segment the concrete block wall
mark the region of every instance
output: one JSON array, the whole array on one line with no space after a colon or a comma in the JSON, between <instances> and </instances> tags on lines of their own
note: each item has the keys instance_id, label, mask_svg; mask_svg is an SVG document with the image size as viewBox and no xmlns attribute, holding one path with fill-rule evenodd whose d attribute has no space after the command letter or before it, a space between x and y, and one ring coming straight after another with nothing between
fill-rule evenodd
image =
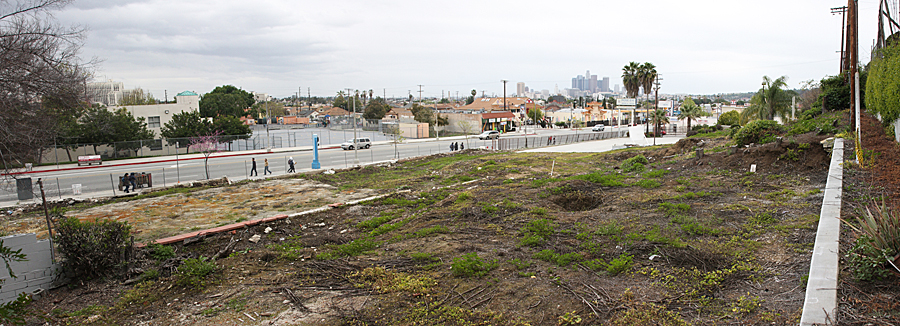
<instances>
[{"instance_id":1,"label":"concrete block wall","mask_svg":"<svg viewBox=\"0 0 900 326\"><path fill-rule=\"evenodd\" d=\"M27 261L11 262L10 266L17 278L12 278L5 266L0 259L0 278L3 282L0 286L0 304L14 300L23 292L30 294L50 289L57 277L58 265L54 264L51 258L51 248L49 240L37 240L35 233L31 233L0 237L4 245L14 251L22 249L21 253L25 254Z\"/></svg>"}]
</instances>

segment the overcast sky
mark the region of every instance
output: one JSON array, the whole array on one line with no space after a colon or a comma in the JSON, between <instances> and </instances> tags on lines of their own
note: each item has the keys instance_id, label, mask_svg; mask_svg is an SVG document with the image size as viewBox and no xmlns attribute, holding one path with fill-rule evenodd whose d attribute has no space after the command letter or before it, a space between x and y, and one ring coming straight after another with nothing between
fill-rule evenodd
<instances>
[{"instance_id":1,"label":"overcast sky","mask_svg":"<svg viewBox=\"0 0 900 326\"><path fill-rule=\"evenodd\" d=\"M571 88L571 78L589 71L599 77L611 77L610 86L621 83L622 67L630 61L654 63L662 77L661 93L711 94L759 90L762 76L788 76L789 87L799 87L801 82L838 73L841 37L841 15L832 15L829 8L846 5L846 1L801 0L571 1L420 1L384 1L190 0L77 0L55 16L64 24L82 24L89 29L82 56L103 59L95 77L123 82L126 88L141 87L160 99L188 89L203 95L219 85L230 85L279 97L291 96L301 88L305 97L309 87L313 96L330 96L345 88L373 90L377 95L403 96L423 85L423 96L432 97L448 92L453 96L468 94L472 89L502 96L502 79L508 79L507 94L515 93L517 81L535 89ZM878 0L860 0L860 59L868 63L876 29Z\"/></svg>"}]
</instances>

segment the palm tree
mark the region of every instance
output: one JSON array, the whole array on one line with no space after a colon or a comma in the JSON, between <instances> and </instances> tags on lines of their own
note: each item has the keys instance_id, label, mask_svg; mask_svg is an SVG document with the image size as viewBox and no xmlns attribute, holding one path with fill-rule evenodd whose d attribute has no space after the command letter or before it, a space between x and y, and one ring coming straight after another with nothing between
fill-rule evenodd
<instances>
[{"instance_id":1,"label":"palm tree","mask_svg":"<svg viewBox=\"0 0 900 326\"><path fill-rule=\"evenodd\" d=\"M629 64L623 67L623 73L622 77L624 86L626 90L626 96L630 98L636 97L641 84L638 73L640 66L637 62L630 62Z\"/></svg>"},{"instance_id":2,"label":"palm tree","mask_svg":"<svg viewBox=\"0 0 900 326\"><path fill-rule=\"evenodd\" d=\"M471 94L473 97L474 98L476 96L477 92L474 88L471 92Z\"/></svg>"},{"instance_id":3,"label":"palm tree","mask_svg":"<svg viewBox=\"0 0 900 326\"><path fill-rule=\"evenodd\" d=\"M657 76L656 66L649 62L645 62L639 66L637 76L638 74L638 80L640 85L643 89L648 101L649 101L649 96L652 91L653 84Z\"/></svg>"},{"instance_id":4,"label":"palm tree","mask_svg":"<svg viewBox=\"0 0 900 326\"><path fill-rule=\"evenodd\" d=\"M650 113L650 118L654 125L655 126L654 137L658 137L660 130L660 125L665 123L669 123L669 119L666 115L666 110L662 109L656 109ZM655 139L654 144L655 146Z\"/></svg>"},{"instance_id":5,"label":"palm tree","mask_svg":"<svg viewBox=\"0 0 900 326\"><path fill-rule=\"evenodd\" d=\"M696 105L689 96L682 104L681 113L678 115L679 119L687 119L688 122L687 127L687 131L691 131L691 120L696 119L703 116L708 116L709 114Z\"/></svg>"},{"instance_id":6,"label":"palm tree","mask_svg":"<svg viewBox=\"0 0 900 326\"><path fill-rule=\"evenodd\" d=\"M751 105L742 112L742 118L749 120L773 120L776 115L780 116L783 118L787 117L790 111L791 96L797 94L793 91L785 89L787 76L782 76L774 80L770 79L768 76L764 76L761 89L751 98Z\"/></svg>"}]
</instances>

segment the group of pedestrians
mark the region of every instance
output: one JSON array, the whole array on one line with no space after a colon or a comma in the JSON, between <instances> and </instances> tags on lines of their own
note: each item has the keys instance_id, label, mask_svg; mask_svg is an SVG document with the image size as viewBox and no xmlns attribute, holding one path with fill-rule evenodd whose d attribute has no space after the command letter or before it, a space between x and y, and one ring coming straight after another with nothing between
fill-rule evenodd
<instances>
[{"instance_id":1,"label":"group of pedestrians","mask_svg":"<svg viewBox=\"0 0 900 326\"><path fill-rule=\"evenodd\" d=\"M251 158L251 163L250 176L258 176L257 168L257 164L255 158ZM291 156L288 161L289 168L287 172L290 173L295 173L295 162ZM264 175L273 174L269 168L269 164L268 159L264 159Z\"/></svg>"},{"instance_id":2,"label":"group of pedestrians","mask_svg":"<svg viewBox=\"0 0 900 326\"><path fill-rule=\"evenodd\" d=\"M121 179L121 183L124 184L124 191L125 193L129 193L129 184L131 187L131 191L136 191L136 178L134 173L130 174L126 172Z\"/></svg>"},{"instance_id":3,"label":"group of pedestrians","mask_svg":"<svg viewBox=\"0 0 900 326\"><path fill-rule=\"evenodd\" d=\"M450 144L450 151L455 151L464 150L464 145L462 142L456 143L458 142L454 142Z\"/></svg>"}]
</instances>

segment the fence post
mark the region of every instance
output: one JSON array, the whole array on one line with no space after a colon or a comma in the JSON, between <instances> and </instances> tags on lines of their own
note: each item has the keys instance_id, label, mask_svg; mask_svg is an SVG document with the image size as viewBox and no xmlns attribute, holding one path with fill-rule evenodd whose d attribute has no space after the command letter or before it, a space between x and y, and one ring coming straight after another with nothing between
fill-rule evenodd
<instances>
[{"instance_id":1,"label":"fence post","mask_svg":"<svg viewBox=\"0 0 900 326\"><path fill-rule=\"evenodd\" d=\"M111 182L113 194L115 197L116 195L115 189L116 187L113 181L113 177L112 174L109 174Z\"/></svg>"},{"instance_id":2,"label":"fence post","mask_svg":"<svg viewBox=\"0 0 900 326\"><path fill-rule=\"evenodd\" d=\"M58 191L58 195L60 199L62 199L61 192L61 188L59 183L59 179L57 177L56 180Z\"/></svg>"}]
</instances>

